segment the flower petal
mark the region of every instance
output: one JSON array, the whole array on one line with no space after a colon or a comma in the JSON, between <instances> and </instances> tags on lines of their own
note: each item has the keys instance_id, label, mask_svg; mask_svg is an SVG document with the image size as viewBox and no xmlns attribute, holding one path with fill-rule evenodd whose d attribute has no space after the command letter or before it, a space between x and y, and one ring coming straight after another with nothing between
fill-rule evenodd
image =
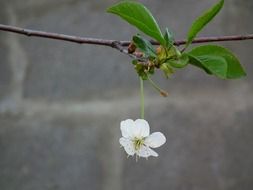
<instances>
[{"instance_id":1,"label":"flower petal","mask_svg":"<svg viewBox=\"0 0 253 190\"><path fill-rule=\"evenodd\" d=\"M133 128L135 128L135 124L133 120L131 119L126 119L128 120L121 121L120 125L122 136L126 138L129 138L133 136Z\"/></svg>"},{"instance_id":2,"label":"flower petal","mask_svg":"<svg viewBox=\"0 0 253 190\"><path fill-rule=\"evenodd\" d=\"M135 123L135 127L133 129L133 133L135 137L141 138L149 136L150 132L150 128L148 122L146 120L140 119L136 119L134 123Z\"/></svg>"},{"instance_id":3,"label":"flower petal","mask_svg":"<svg viewBox=\"0 0 253 190\"><path fill-rule=\"evenodd\" d=\"M122 137L119 139L119 143L124 147L124 149L128 155L132 155L131 156L135 154L135 151L133 142L129 139Z\"/></svg>"},{"instance_id":4,"label":"flower petal","mask_svg":"<svg viewBox=\"0 0 253 190\"><path fill-rule=\"evenodd\" d=\"M152 148L156 148L161 146L162 145L166 142L166 137L160 132L157 132L153 133L145 139L145 140L144 144Z\"/></svg>"},{"instance_id":5,"label":"flower petal","mask_svg":"<svg viewBox=\"0 0 253 190\"><path fill-rule=\"evenodd\" d=\"M158 157L158 154L150 148L146 146L142 146L139 150L139 151L136 152L137 155L141 157L145 157L146 158L150 156Z\"/></svg>"}]
</instances>

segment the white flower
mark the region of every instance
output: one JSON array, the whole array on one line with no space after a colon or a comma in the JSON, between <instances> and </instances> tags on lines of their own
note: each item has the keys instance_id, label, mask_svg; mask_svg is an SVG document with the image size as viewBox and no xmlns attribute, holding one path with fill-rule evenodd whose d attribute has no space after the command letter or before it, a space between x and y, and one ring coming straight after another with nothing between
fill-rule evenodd
<instances>
[{"instance_id":1,"label":"white flower","mask_svg":"<svg viewBox=\"0 0 253 190\"><path fill-rule=\"evenodd\" d=\"M154 156L157 157L158 155L155 151L150 148L155 148L159 147L165 143L166 139L164 135L160 132L155 132L150 135L150 128L148 122L142 119L138 119L134 121L130 119L126 120L121 122L120 126L121 130L122 136L124 136L119 139L120 144L124 147L125 150L128 155L132 156L135 154L140 157L144 157L146 158L150 156Z\"/></svg>"}]
</instances>

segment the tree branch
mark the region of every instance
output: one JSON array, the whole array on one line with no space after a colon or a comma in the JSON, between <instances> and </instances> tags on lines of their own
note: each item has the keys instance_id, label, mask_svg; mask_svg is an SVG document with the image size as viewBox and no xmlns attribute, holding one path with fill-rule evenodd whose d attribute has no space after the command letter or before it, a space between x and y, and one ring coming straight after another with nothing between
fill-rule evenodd
<instances>
[{"instance_id":1,"label":"tree branch","mask_svg":"<svg viewBox=\"0 0 253 190\"><path fill-rule=\"evenodd\" d=\"M29 37L31 36L45 38L71 42L82 44L91 44L95 45L108 46L116 49L123 53L128 55L134 58L136 58L136 56L132 54L129 54L127 50L122 47L127 46L132 42L128 41L122 41L103 39L92 38L88 38L76 36L67 35L63 34L40 31L28 29L12 26L0 24L0 30L3 31L15 33L25 35ZM253 34L250 34L246 35L235 35L231 36L209 37L204 37L195 39L192 43L204 43L209 42L230 41L235 41L248 40L253 39ZM178 46L186 44L187 40L178 40L180 41L175 41L174 45ZM154 45L158 45L160 44L154 41L152 41L150 42Z\"/></svg>"}]
</instances>

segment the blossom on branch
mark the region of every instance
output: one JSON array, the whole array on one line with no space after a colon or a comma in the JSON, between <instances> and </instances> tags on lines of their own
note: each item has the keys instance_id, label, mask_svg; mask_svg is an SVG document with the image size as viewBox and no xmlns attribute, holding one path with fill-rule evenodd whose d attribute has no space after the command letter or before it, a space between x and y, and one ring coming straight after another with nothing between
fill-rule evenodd
<instances>
[{"instance_id":1,"label":"blossom on branch","mask_svg":"<svg viewBox=\"0 0 253 190\"><path fill-rule=\"evenodd\" d=\"M122 136L124 136L119 139L120 144L124 147L124 149L129 156L133 156L136 154L137 157L143 157L147 158L151 156L157 157L158 155L155 151L150 148L155 148L159 147L165 143L166 139L164 135L160 132L155 132L151 134L150 133L150 129L149 125L147 121L143 119L138 119L134 121L132 119L128 119L123 121L122 121L120 125Z\"/></svg>"}]
</instances>

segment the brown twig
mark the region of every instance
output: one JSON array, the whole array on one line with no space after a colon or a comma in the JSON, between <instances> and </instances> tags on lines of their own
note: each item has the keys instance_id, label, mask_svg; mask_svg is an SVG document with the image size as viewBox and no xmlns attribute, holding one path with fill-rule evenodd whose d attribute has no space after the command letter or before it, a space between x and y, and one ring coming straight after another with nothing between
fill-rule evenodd
<instances>
[{"instance_id":1,"label":"brown twig","mask_svg":"<svg viewBox=\"0 0 253 190\"><path fill-rule=\"evenodd\" d=\"M31 36L45 38L71 42L82 44L89 44L107 46L114 48L125 54L127 54L134 58L136 58L136 56L132 54L129 54L127 50L122 47L130 45L130 41L121 41L104 39L90 38L81 37L68 35L63 34L40 31L28 29L12 26L0 24L0 30L3 31L21 34L29 37ZM246 35L235 35L231 36L209 37L204 37L195 39L192 43L204 43L209 42L230 41L235 41L248 40L253 39L253 34L250 34ZM175 41L174 45L178 46L186 44L187 40L178 40L180 41ZM160 44L154 41L152 41L150 42L154 45L158 45Z\"/></svg>"}]
</instances>

